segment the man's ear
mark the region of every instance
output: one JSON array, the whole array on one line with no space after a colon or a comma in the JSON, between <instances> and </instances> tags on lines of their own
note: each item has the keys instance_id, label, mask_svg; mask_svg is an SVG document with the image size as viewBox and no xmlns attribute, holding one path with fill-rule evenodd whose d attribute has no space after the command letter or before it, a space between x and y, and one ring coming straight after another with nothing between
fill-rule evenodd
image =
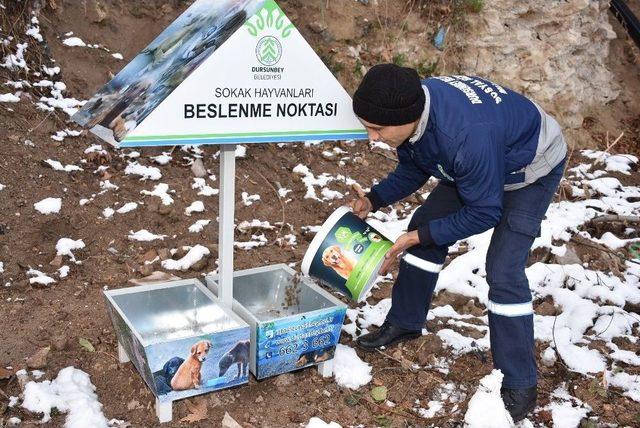
<instances>
[{"instance_id":1,"label":"man's ear","mask_svg":"<svg viewBox=\"0 0 640 428\"><path fill-rule=\"evenodd\" d=\"M192 354L190 355L195 355L197 351L197 344L193 344L195 345L192 345L190 353Z\"/></svg>"}]
</instances>

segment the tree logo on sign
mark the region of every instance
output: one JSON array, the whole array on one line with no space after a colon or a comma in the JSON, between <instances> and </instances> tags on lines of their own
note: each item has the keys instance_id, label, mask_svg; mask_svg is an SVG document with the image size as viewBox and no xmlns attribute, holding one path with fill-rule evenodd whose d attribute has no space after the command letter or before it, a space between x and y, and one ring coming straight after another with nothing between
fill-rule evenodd
<instances>
[{"instance_id":1,"label":"tree logo on sign","mask_svg":"<svg viewBox=\"0 0 640 428\"><path fill-rule=\"evenodd\" d=\"M270 36L266 36L261 38L256 47L256 56L260 63L266 66L272 66L276 64L281 59L282 55L282 46L280 42L276 37Z\"/></svg>"}]
</instances>

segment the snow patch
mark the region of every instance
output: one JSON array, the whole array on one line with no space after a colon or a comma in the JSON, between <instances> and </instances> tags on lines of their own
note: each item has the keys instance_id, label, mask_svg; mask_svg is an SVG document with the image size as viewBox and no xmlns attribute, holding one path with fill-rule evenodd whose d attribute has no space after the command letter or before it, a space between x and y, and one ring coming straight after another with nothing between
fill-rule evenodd
<instances>
[{"instance_id":1,"label":"snow patch","mask_svg":"<svg viewBox=\"0 0 640 428\"><path fill-rule=\"evenodd\" d=\"M149 179L155 181L161 179L162 175L159 169L155 167L146 166L142 165L137 162L130 162L124 171L126 175L136 175L141 176L141 181Z\"/></svg>"},{"instance_id":2,"label":"snow patch","mask_svg":"<svg viewBox=\"0 0 640 428\"><path fill-rule=\"evenodd\" d=\"M341 386L352 389L357 389L369 383L372 379L371 371L373 367L360 359L354 349L345 345L337 344L333 364L333 373L336 383Z\"/></svg>"},{"instance_id":3,"label":"snow patch","mask_svg":"<svg viewBox=\"0 0 640 428\"><path fill-rule=\"evenodd\" d=\"M30 268L26 274L32 277L28 280L30 284L38 284L46 286L56 282L55 280L44 273L36 269Z\"/></svg>"},{"instance_id":4,"label":"snow patch","mask_svg":"<svg viewBox=\"0 0 640 428\"><path fill-rule=\"evenodd\" d=\"M34 204L35 209L42 214L46 215L60 212L62 204L62 198L46 198Z\"/></svg>"},{"instance_id":5,"label":"snow patch","mask_svg":"<svg viewBox=\"0 0 640 428\"><path fill-rule=\"evenodd\" d=\"M16 94L8 93L6 94L0 94L0 102L12 103L16 103L20 101L20 97L15 95Z\"/></svg>"},{"instance_id":6,"label":"snow patch","mask_svg":"<svg viewBox=\"0 0 640 428\"><path fill-rule=\"evenodd\" d=\"M182 258L178 260L173 260L171 259L162 261L163 268L170 270L178 270L185 271L191 268L191 267L210 254L210 250L208 248L198 244L190 249L186 255Z\"/></svg>"},{"instance_id":7,"label":"snow patch","mask_svg":"<svg viewBox=\"0 0 640 428\"><path fill-rule=\"evenodd\" d=\"M66 46L73 47L85 47L87 46L85 42L81 39L77 37L70 37L65 39L61 42Z\"/></svg>"},{"instance_id":8,"label":"snow patch","mask_svg":"<svg viewBox=\"0 0 640 428\"><path fill-rule=\"evenodd\" d=\"M260 195L257 194L251 195L246 192L242 192L242 196L243 204L246 206L250 206L255 202L259 201L261 199Z\"/></svg>"},{"instance_id":9,"label":"snow patch","mask_svg":"<svg viewBox=\"0 0 640 428\"><path fill-rule=\"evenodd\" d=\"M49 159L43 161L48 164L52 168L57 171L69 172L82 171L83 171L83 169L75 165L69 165L63 166L61 162L55 160Z\"/></svg>"},{"instance_id":10,"label":"snow patch","mask_svg":"<svg viewBox=\"0 0 640 428\"><path fill-rule=\"evenodd\" d=\"M119 214L124 214L132 211L138 208L138 204L134 202L130 202L125 204L120 208L115 211Z\"/></svg>"},{"instance_id":11,"label":"snow patch","mask_svg":"<svg viewBox=\"0 0 640 428\"><path fill-rule=\"evenodd\" d=\"M185 209L185 215L190 216L192 216L190 215L195 212L197 213L206 211L204 205L202 201L194 201L190 206Z\"/></svg>"},{"instance_id":12,"label":"snow patch","mask_svg":"<svg viewBox=\"0 0 640 428\"><path fill-rule=\"evenodd\" d=\"M497 428L510 427L514 425L512 418L506 409L500 394L500 389L502 384L503 376L502 371L493 369L491 373L480 380L480 384L476 392L469 401L467 410L464 420L468 428ZM491 415L491 417L486 416Z\"/></svg>"},{"instance_id":13,"label":"snow patch","mask_svg":"<svg viewBox=\"0 0 640 428\"><path fill-rule=\"evenodd\" d=\"M107 428L110 424L102 412L102 405L99 401L95 392L96 388L91 382L88 374L73 367L68 367L61 370L53 381L46 380L41 382L30 381L25 385L24 394L24 399L21 406L31 412L44 414L41 422L46 423L51 419L51 413L53 409L66 414L65 428L82 428L90 426L94 428Z\"/></svg>"},{"instance_id":14,"label":"snow patch","mask_svg":"<svg viewBox=\"0 0 640 428\"><path fill-rule=\"evenodd\" d=\"M57 255L60 256L68 256L72 262L76 261L74 254L72 252L73 250L77 250L85 248L85 245L82 239L75 240L68 238L62 238L57 241L56 247Z\"/></svg>"},{"instance_id":15,"label":"snow patch","mask_svg":"<svg viewBox=\"0 0 640 428\"><path fill-rule=\"evenodd\" d=\"M136 232L130 231L130 234L128 235L128 239L137 241L142 242L148 242L156 240L163 240L167 235L157 235L152 233L145 229L143 229Z\"/></svg>"},{"instance_id":16,"label":"snow patch","mask_svg":"<svg viewBox=\"0 0 640 428\"><path fill-rule=\"evenodd\" d=\"M161 184L156 185L152 191L141 190L143 191L139 192L144 195L154 196L159 197L164 205L171 205L174 201L172 197L168 193L169 189L169 185L164 183L159 183Z\"/></svg>"},{"instance_id":17,"label":"snow patch","mask_svg":"<svg viewBox=\"0 0 640 428\"><path fill-rule=\"evenodd\" d=\"M210 220L199 220L189 227L189 232L194 233L199 233L212 221Z\"/></svg>"}]
</instances>

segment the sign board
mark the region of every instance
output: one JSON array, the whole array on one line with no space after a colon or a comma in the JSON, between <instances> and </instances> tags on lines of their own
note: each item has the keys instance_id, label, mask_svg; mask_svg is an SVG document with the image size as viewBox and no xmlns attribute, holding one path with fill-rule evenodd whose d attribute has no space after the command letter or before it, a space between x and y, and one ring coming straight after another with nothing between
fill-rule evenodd
<instances>
[{"instance_id":1,"label":"sign board","mask_svg":"<svg viewBox=\"0 0 640 428\"><path fill-rule=\"evenodd\" d=\"M275 2L271 0L198 0L164 31L111 81L80 109L73 119L103 139L119 147L284 142L311 140L337 140L366 138L366 132L353 113L351 98Z\"/></svg>"}]
</instances>

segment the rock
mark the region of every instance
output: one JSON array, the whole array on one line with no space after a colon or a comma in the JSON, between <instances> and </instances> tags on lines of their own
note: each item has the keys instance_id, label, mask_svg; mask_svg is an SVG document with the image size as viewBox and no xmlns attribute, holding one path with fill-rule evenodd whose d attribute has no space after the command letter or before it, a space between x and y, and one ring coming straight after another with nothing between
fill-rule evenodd
<instances>
[{"instance_id":1,"label":"rock","mask_svg":"<svg viewBox=\"0 0 640 428\"><path fill-rule=\"evenodd\" d=\"M460 311L462 307L468 303L468 297L458 294L453 293L446 291L441 291L434 298L434 306L442 306L451 305L456 311Z\"/></svg>"},{"instance_id":2,"label":"rock","mask_svg":"<svg viewBox=\"0 0 640 428\"><path fill-rule=\"evenodd\" d=\"M25 387L28 382L30 382L30 378L26 370L22 369L24 370L20 370L15 373L21 390L24 390Z\"/></svg>"},{"instance_id":3,"label":"rock","mask_svg":"<svg viewBox=\"0 0 640 428\"><path fill-rule=\"evenodd\" d=\"M282 374L278 376L275 380L274 384L279 388L288 386L294 383L295 381L295 377L292 373L288 373L286 374Z\"/></svg>"},{"instance_id":4,"label":"rock","mask_svg":"<svg viewBox=\"0 0 640 428\"><path fill-rule=\"evenodd\" d=\"M146 276L144 277L151 275L154 271L154 269L153 264L144 264L140 266L139 265L138 271L139 271L141 275Z\"/></svg>"},{"instance_id":5,"label":"rock","mask_svg":"<svg viewBox=\"0 0 640 428\"><path fill-rule=\"evenodd\" d=\"M47 358L51 348L49 346L42 348L37 351L31 356L27 358L26 362L28 369L42 369L46 367L47 363Z\"/></svg>"},{"instance_id":6,"label":"rock","mask_svg":"<svg viewBox=\"0 0 640 428\"><path fill-rule=\"evenodd\" d=\"M483 311L479 307L475 306L475 302L474 299L470 299L466 304L462 306L461 311L462 314L470 314L477 317L481 317L483 315Z\"/></svg>"},{"instance_id":7,"label":"rock","mask_svg":"<svg viewBox=\"0 0 640 428\"><path fill-rule=\"evenodd\" d=\"M183 278L164 272L160 271L155 271L148 276L144 278L138 279L139 278L130 279L129 282L135 285L146 285L150 284L166 282L170 281L179 280Z\"/></svg>"},{"instance_id":8,"label":"rock","mask_svg":"<svg viewBox=\"0 0 640 428\"><path fill-rule=\"evenodd\" d=\"M620 87L608 66L610 41L616 37L608 16L608 2L571 1L550 3L544 0L534 0L516 3L505 0L485 2L481 13L466 14L466 25L469 32L478 36L469 39L464 49L461 66L464 73L476 76L490 76L491 80L533 96L542 108L558 117L561 125L579 129L594 102L603 105L615 100L620 92Z\"/></svg>"},{"instance_id":9,"label":"rock","mask_svg":"<svg viewBox=\"0 0 640 428\"><path fill-rule=\"evenodd\" d=\"M127 408L129 411L139 409L143 409L144 407L136 400L132 400L127 403Z\"/></svg>"},{"instance_id":10,"label":"rock","mask_svg":"<svg viewBox=\"0 0 640 428\"><path fill-rule=\"evenodd\" d=\"M63 260L62 255L56 255L56 256L49 264L57 268L61 267L63 263Z\"/></svg>"},{"instance_id":11,"label":"rock","mask_svg":"<svg viewBox=\"0 0 640 428\"><path fill-rule=\"evenodd\" d=\"M256 398L255 403L260 403L264 401L264 399L261 395Z\"/></svg>"},{"instance_id":12,"label":"rock","mask_svg":"<svg viewBox=\"0 0 640 428\"><path fill-rule=\"evenodd\" d=\"M191 166L191 170L195 177L202 178L207 177L207 171L205 167L201 158L197 158L193 163Z\"/></svg>"},{"instance_id":13,"label":"rock","mask_svg":"<svg viewBox=\"0 0 640 428\"><path fill-rule=\"evenodd\" d=\"M61 351L66 349L68 345L68 340L65 334L60 334L55 336L54 336L51 341L51 345L55 351Z\"/></svg>"},{"instance_id":14,"label":"rock","mask_svg":"<svg viewBox=\"0 0 640 428\"><path fill-rule=\"evenodd\" d=\"M157 198L153 198L148 201L144 202L147 208L150 212L158 212L160 208L161 203Z\"/></svg>"},{"instance_id":15,"label":"rock","mask_svg":"<svg viewBox=\"0 0 640 428\"><path fill-rule=\"evenodd\" d=\"M535 313L538 315L549 316L553 316L557 315L557 310L555 306L551 303L546 301L544 301L535 308Z\"/></svg>"},{"instance_id":16,"label":"rock","mask_svg":"<svg viewBox=\"0 0 640 428\"><path fill-rule=\"evenodd\" d=\"M14 372L11 370L5 369L4 367L0 367L0 380L6 380L10 378L10 377L14 375Z\"/></svg>"},{"instance_id":17,"label":"rock","mask_svg":"<svg viewBox=\"0 0 640 428\"><path fill-rule=\"evenodd\" d=\"M421 351L417 353L418 364L424 366L431 365L433 362L432 355L439 353L443 349L443 345L442 341L438 335L434 334L429 334L423 337L424 343L419 346Z\"/></svg>"},{"instance_id":18,"label":"rock","mask_svg":"<svg viewBox=\"0 0 640 428\"><path fill-rule=\"evenodd\" d=\"M570 243L566 243L566 248L565 255L561 256L556 255L555 257L556 263L564 265L573 264L582 264L582 261L575 250L575 246Z\"/></svg>"},{"instance_id":19,"label":"rock","mask_svg":"<svg viewBox=\"0 0 640 428\"><path fill-rule=\"evenodd\" d=\"M87 13L89 20L94 23L100 23L104 21L108 16L108 11L106 5L99 1L90 1L91 7L85 9Z\"/></svg>"},{"instance_id":20,"label":"rock","mask_svg":"<svg viewBox=\"0 0 640 428\"><path fill-rule=\"evenodd\" d=\"M144 264L146 262L151 262L157 258L158 254L156 250L155 249L151 249L146 252L146 253L142 255L137 258L138 263Z\"/></svg>"},{"instance_id":21,"label":"rock","mask_svg":"<svg viewBox=\"0 0 640 428\"><path fill-rule=\"evenodd\" d=\"M317 21L308 24L309 29L311 29L314 33L318 33L318 34L323 32L327 30L327 25L324 24Z\"/></svg>"},{"instance_id":22,"label":"rock","mask_svg":"<svg viewBox=\"0 0 640 428\"><path fill-rule=\"evenodd\" d=\"M160 259L160 260L164 261L165 260L171 259L171 255L170 250L166 248L163 248L159 250L158 249L157 253Z\"/></svg>"},{"instance_id":23,"label":"rock","mask_svg":"<svg viewBox=\"0 0 640 428\"><path fill-rule=\"evenodd\" d=\"M242 428L242 426L226 412L222 420L222 428Z\"/></svg>"},{"instance_id":24,"label":"rock","mask_svg":"<svg viewBox=\"0 0 640 428\"><path fill-rule=\"evenodd\" d=\"M181 259L190 251L181 245L180 247L178 247L174 255L174 258L177 260Z\"/></svg>"},{"instance_id":25,"label":"rock","mask_svg":"<svg viewBox=\"0 0 640 428\"><path fill-rule=\"evenodd\" d=\"M192 265L190 269L193 271L200 271L206 268L208 264L208 260L210 256L211 255L206 255L200 260Z\"/></svg>"},{"instance_id":26,"label":"rock","mask_svg":"<svg viewBox=\"0 0 640 428\"><path fill-rule=\"evenodd\" d=\"M158 213L162 215L167 215L173 212L173 206L171 205L160 204L158 207Z\"/></svg>"}]
</instances>

